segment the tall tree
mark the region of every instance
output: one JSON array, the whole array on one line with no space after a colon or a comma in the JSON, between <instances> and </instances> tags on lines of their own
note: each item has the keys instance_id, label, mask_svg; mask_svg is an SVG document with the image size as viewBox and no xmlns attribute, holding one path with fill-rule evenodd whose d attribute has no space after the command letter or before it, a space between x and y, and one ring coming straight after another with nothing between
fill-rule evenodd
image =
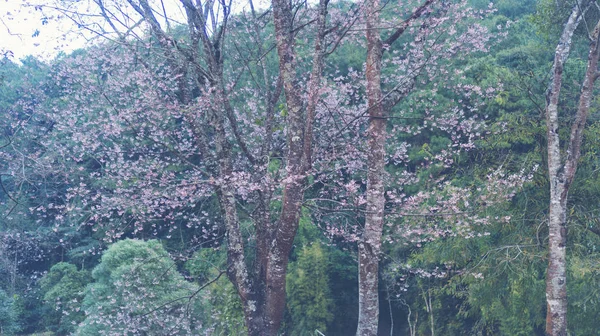
<instances>
[{"instance_id":1,"label":"tall tree","mask_svg":"<svg viewBox=\"0 0 600 336\"><path fill-rule=\"evenodd\" d=\"M285 304L286 276L288 260L296 232L298 228L307 172L311 164L313 124L320 83L324 50L323 41L325 34L328 0L320 0L316 20L316 28L313 56L313 69L310 75L307 94L309 101L305 110L298 87L296 55L295 50L294 17L292 2L285 0L272 0L273 14L277 52L279 59L279 77L282 82L285 95L288 118L287 141L287 179L283 186L281 212L275 230L269 233L270 238L265 243L270 245L267 258L267 267L266 300L265 305L267 312L271 319L266 325L267 329L265 335L277 335L282 318Z\"/></svg>"},{"instance_id":2,"label":"tall tree","mask_svg":"<svg viewBox=\"0 0 600 336\"><path fill-rule=\"evenodd\" d=\"M367 84L366 88L369 115L368 144L367 205L365 219L365 226L362 239L358 244L359 286L359 318L357 330L357 335L377 335L379 314L379 297L378 293L379 257L381 250L381 242L383 229L385 201L384 194L385 153L386 131L386 118L387 114L382 105L381 74L381 68L383 48L379 30L380 23L379 19L380 5L379 0L368 0L366 6L366 36L367 40L366 75Z\"/></svg>"},{"instance_id":3,"label":"tall tree","mask_svg":"<svg viewBox=\"0 0 600 336\"><path fill-rule=\"evenodd\" d=\"M74 61L82 63L79 70L66 65L57 76L75 79L86 99L74 99L55 110L72 113L54 114L60 129L90 150L79 151L80 158L89 158L111 173L98 175L117 182L119 191L103 199L97 199L92 221L114 221L113 211L132 218L136 223L134 233L142 232L150 218L169 218L170 231L180 219L189 227L200 220L197 213L183 215L180 209L188 208L200 198L214 197L218 202L227 237L228 264L227 273L241 300L249 335L277 335L285 308L285 280L288 258L297 229L307 172L311 167L312 137L326 46L323 42L326 35L327 0L310 9L275 0L272 5L279 70L274 72L269 66L270 48L265 37L271 28L269 12L259 13L249 0L250 11L236 17L232 15L232 2L180 0L179 4L186 21L184 29L177 25L178 19L167 14L168 9L148 0L129 0L125 3L96 0L92 15L74 15L80 8L67 9L69 4L59 1L56 8L83 27L109 39L116 39L122 47L120 55L95 55ZM307 90L297 90L302 86L295 47L297 35L301 30L298 26L316 27L308 35L314 46L311 53L312 69L307 79ZM254 249L248 249L240 225L249 219L255 225ZM139 140L126 144L113 137L124 131ZM83 184L72 194L74 198L86 197L89 187ZM82 122L89 134L68 125L70 119ZM165 182L178 191L177 195L167 195L160 184ZM106 229L113 240L121 237L122 229ZM116 119L102 121L107 107L111 108ZM151 36L138 36L138 25L146 26ZM69 139L60 146L69 153L73 144ZM88 75L93 67L100 70L90 83ZM100 146L87 147L94 139L104 139ZM130 196L115 203L107 200L121 198L121 190ZM340 39L348 28L337 25ZM113 125L103 130L97 128L101 124ZM303 95L308 96L308 104L303 104ZM275 175L272 170L274 162L278 163ZM96 12L103 20L98 24ZM247 103L235 105L235 100ZM134 94L122 95L123 90ZM168 171L176 164L175 172ZM282 105L282 91L286 99Z\"/></svg>"},{"instance_id":4,"label":"tall tree","mask_svg":"<svg viewBox=\"0 0 600 336\"><path fill-rule=\"evenodd\" d=\"M550 199L548 219L549 236L548 245L548 266L546 278L546 292L547 308L546 331L547 335L560 336L567 336L567 266L566 257L567 235L567 200L569 189L573 182L579 161L585 125L593 96L594 85L598 77L598 69L600 26L600 20L589 34L590 45L586 71L583 80L577 109L571 129L569 140L565 151L561 150L559 119L559 100L565 63L569 56L574 33L585 15L587 4L578 2L574 5L567 22L564 27L555 51L555 56L551 72L550 82L546 94L547 149L548 157L548 170L550 185Z\"/></svg>"},{"instance_id":5,"label":"tall tree","mask_svg":"<svg viewBox=\"0 0 600 336\"><path fill-rule=\"evenodd\" d=\"M385 176L387 125L388 110L411 91L417 76L421 73L419 69L427 64L429 60L416 58L413 62L414 72L407 76L407 83L403 83L397 92L392 91L394 100L385 99L381 86L381 72L384 47L389 48L413 23L417 19L426 13L430 13L431 7L438 1L432 0L427 0L413 11L386 40L382 41L380 33L381 22L380 18L381 6L379 0L368 0L365 7L365 27L367 44L366 67L366 84L367 106L369 118L368 137L366 209L364 230L361 239L358 244L359 270L359 318L357 330L357 335L377 335L379 315L379 294L378 290L379 276L379 261L381 249L384 222L385 196ZM423 43L416 38L415 44Z\"/></svg>"}]
</instances>

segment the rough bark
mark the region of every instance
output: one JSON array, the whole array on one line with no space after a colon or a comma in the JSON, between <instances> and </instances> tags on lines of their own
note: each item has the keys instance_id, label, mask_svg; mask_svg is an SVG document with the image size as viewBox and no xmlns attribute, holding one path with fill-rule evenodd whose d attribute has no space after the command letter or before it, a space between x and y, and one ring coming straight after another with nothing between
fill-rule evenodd
<instances>
[{"instance_id":1,"label":"rough bark","mask_svg":"<svg viewBox=\"0 0 600 336\"><path fill-rule=\"evenodd\" d=\"M367 211L364 230L361 240L358 245L359 277L359 318L357 330L357 336L377 336L379 313L378 278L378 268L383 226L385 201L384 196L384 184L383 177L385 170L386 115L382 103L381 77L382 45L380 34L378 29L380 4L378 0L368 0L366 7L366 26L367 48L366 70L368 109L369 113L368 146L367 201Z\"/></svg>"},{"instance_id":2,"label":"rough bark","mask_svg":"<svg viewBox=\"0 0 600 336\"><path fill-rule=\"evenodd\" d=\"M214 113L215 125L215 141L219 164L219 172L225 183L214 187L217 195L224 220L227 234L227 261L228 265L227 272L228 277L235 287L240 298L249 335L261 335L265 322L262 301L249 274L245 256L243 238L240 229L235 196L234 192L227 182L233 171L230 146L226 137L224 118L218 113ZM221 90L222 86L218 85L219 89L215 90L216 95L222 103L226 92Z\"/></svg>"},{"instance_id":3,"label":"rough bark","mask_svg":"<svg viewBox=\"0 0 600 336\"><path fill-rule=\"evenodd\" d=\"M272 2L277 52L279 59L279 72L282 79L286 101L287 115L287 158L286 167L287 181L283 187L283 194L281 214L275 230L268 259L265 297L266 301L265 306L268 319L264 335L276 335L280 325L285 305L285 288L288 257L297 228L299 220L301 203L303 198L302 187L303 178L302 173L303 137L304 126L302 102L297 89L296 73L296 57L294 49L293 24L293 17L291 3L285 0L273 0Z\"/></svg>"},{"instance_id":4,"label":"rough bark","mask_svg":"<svg viewBox=\"0 0 600 336\"><path fill-rule=\"evenodd\" d=\"M548 223L549 228L548 265L546 283L547 317L546 322L546 334L554 336L567 336L567 285L566 267L567 221L567 196L576 172L585 125L591 102L598 65L598 38L600 34L600 21L596 26L591 36L587 68L582 87L575 119L573 123L566 153L562 155L559 136L558 106L564 66L569 54L572 37L582 17L582 9L581 5L575 5L564 29L556 49L552 72L551 80L546 97L546 111L548 134L548 167L550 186L550 199Z\"/></svg>"},{"instance_id":5,"label":"rough bark","mask_svg":"<svg viewBox=\"0 0 600 336\"><path fill-rule=\"evenodd\" d=\"M258 293L265 293L269 253L272 240L273 225L269 208L272 198L272 193L267 191L259 191L257 215L255 219L256 237L256 248L253 268L254 290ZM257 174L261 177L265 176L267 172L268 157L272 147L272 134L273 120L275 113L275 107L280 98L282 87L280 79L273 90L269 84L270 80L267 69L262 59L259 59L258 64L262 70L262 84L261 92L267 102L266 107L266 123L265 128L266 138L260 150L259 160L264 160L258 165L262 171ZM263 47L265 43L261 36L261 29L258 24L256 11L252 0L249 0L250 9L253 21L252 22L254 37L258 52L261 56L266 53ZM264 308L264 295L260 296L259 307Z\"/></svg>"},{"instance_id":6,"label":"rough bark","mask_svg":"<svg viewBox=\"0 0 600 336\"><path fill-rule=\"evenodd\" d=\"M304 133L303 156L304 163L303 167L304 171L310 171L312 164L312 152L313 130L313 126L320 90L321 80L323 68L323 61L325 54L325 46L323 46L323 41L325 37L326 27L327 9L329 0L320 0L319 5L319 10L317 20L317 35L315 40L313 62L313 66L308 86L308 101L306 109L306 119Z\"/></svg>"},{"instance_id":7,"label":"rough bark","mask_svg":"<svg viewBox=\"0 0 600 336\"><path fill-rule=\"evenodd\" d=\"M548 223L549 229L549 261L546 282L547 315L546 324L546 331L548 335L566 335L566 314L567 308L566 285L566 215L566 202L560 200L563 193L563 186L558 176L561 165L561 160L558 118L558 103L562 80L562 75L564 64L569 54L572 36L579 22L580 12L577 5L573 10L566 25L556 50L551 83L547 95L546 113L547 123L547 133L548 169L550 185L550 202Z\"/></svg>"},{"instance_id":8,"label":"rough bark","mask_svg":"<svg viewBox=\"0 0 600 336\"><path fill-rule=\"evenodd\" d=\"M296 56L294 48L293 17L291 3L286 0L273 0L272 3L277 52L279 59L279 72L286 98L287 118L288 122L287 133L287 154L286 171L287 177L283 186L282 207L278 222L271 235L272 241L267 264L264 292L265 302L265 329L261 335L277 335L282 321L286 298L285 294L287 265L289 256L299 223L306 172L311 160L304 155L310 155L312 143L312 122L319 83L319 79L315 78L321 76L323 53L321 45L325 32L325 20L327 13L327 1L320 1L317 25L317 32L313 62L313 69L309 86L308 97L314 97L313 111L304 111L296 78Z\"/></svg>"}]
</instances>

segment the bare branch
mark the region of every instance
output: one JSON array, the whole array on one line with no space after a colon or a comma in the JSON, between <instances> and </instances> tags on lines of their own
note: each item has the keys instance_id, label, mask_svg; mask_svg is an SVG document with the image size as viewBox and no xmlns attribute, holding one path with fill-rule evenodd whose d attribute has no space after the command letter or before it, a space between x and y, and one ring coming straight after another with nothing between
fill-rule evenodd
<instances>
[{"instance_id":1,"label":"bare branch","mask_svg":"<svg viewBox=\"0 0 600 336\"><path fill-rule=\"evenodd\" d=\"M414 21L423 15L429 8L433 4L439 0L426 0L424 4L420 6L412 13L410 17L400 24L396 31L391 35L384 41L384 45L390 45L394 43L405 31L410 25Z\"/></svg>"}]
</instances>

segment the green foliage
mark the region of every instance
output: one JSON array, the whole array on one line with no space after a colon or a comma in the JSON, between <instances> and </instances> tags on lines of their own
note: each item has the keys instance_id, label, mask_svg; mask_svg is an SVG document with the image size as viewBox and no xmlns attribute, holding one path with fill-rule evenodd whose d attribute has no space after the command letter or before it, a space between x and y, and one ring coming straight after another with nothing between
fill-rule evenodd
<instances>
[{"instance_id":1,"label":"green foliage","mask_svg":"<svg viewBox=\"0 0 600 336\"><path fill-rule=\"evenodd\" d=\"M328 271L329 262L326 249L322 247L320 243L317 242L310 245L304 245L298 253L298 258L295 263L290 264L287 276L286 291L289 298L287 302L288 309L293 321L293 326L290 331L290 335L297 336L313 335L316 329L324 333L327 331L327 325L332 321L333 317L332 311L333 305L333 301L331 297L330 282Z\"/></svg>"},{"instance_id":2,"label":"green foliage","mask_svg":"<svg viewBox=\"0 0 600 336\"><path fill-rule=\"evenodd\" d=\"M17 320L17 312L15 303L15 299L10 297L4 290L0 289L0 335L13 335L20 330L20 327Z\"/></svg>"},{"instance_id":3,"label":"green foliage","mask_svg":"<svg viewBox=\"0 0 600 336\"><path fill-rule=\"evenodd\" d=\"M126 239L113 244L102 256L101 263L91 272L95 282L87 287L82 307L86 313L86 318L76 331L76 335L97 335L107 332L125 334L137 334L142 333L153 334L190 335L197 326L197 321L193 318L196 302L191 295L197 290L197 286L188 282L178 273L174 263L159 242L155 240L147 241Z\"/></svg>"},{"instance_id":4,"label":"green foliage","mask_svg":"<svg viewBox=\"0 0 600 336\"><path fill-rule=\"evenodd\" d=\"M396 285L395 292L411 310L413 319L418 313L417 334L430 334L430 318L434 318L435 332L442 335L542 335L545 317L544 247L539 241L544 235L542 224L547 190L544 174L540 171L534 178L511 202L490 208L481 208L481 204L472 204L465 209L493 219L511 218L507 221L497 220L479 229L490 235L466 239L457 236L424 243L422 248L404 247L398 244L390 246L392 259L406 261L393 264L385 278L393 277L391 286ZM465 74L479 83L493 83L500 80L502 85L495 98L480 109L490 120L489 134L478 142L478 148L462 157L455 172L442 172L452 176L451 185L483 187L488 168L500 166L504 169L517 173L522 169L538 165L542 166L545 130L543 126L543 95L551 50L540 45L540 38L532 35L532 22L522 19L528 12L521 6L521 20L511 25L508 37L489 55L469 60L470 69ZM431 297L433 311L426 311L424 297ZM516 13L504 8L504 14L514 20ZM504 22L507 18L498 16L489 20ZM445 220L432 217L431 221L438 224Z\"/></svg>"},{"instance_id":5,"label":"green foliage","mask_svg":"<svg viewBox=\"0 0 600 336\"><path fill-rule=\"evenodd\" d=\"M286 332L292 335L314 335L316 330L328 335L347 335L355 332L357 317L357 278L356 263L349 252L325 244L322 232L313 223L310 216L310 212L307 208L303 208L297 235L294 241L294 247L288 268L286 287L287 297L287 313Z\"/></svg>"},{"instance_id":6,"label":"green foliage","mask_svg":"<svg viewBox=\"0 0 600 336\"><path fill-rule=\"evenodd\" d=\"M598 331L597 318L600 313L600 267L598 266L600 262L600 255L596 254L585 257L571 258L569 268L569 284L568 293L570 302L568 314L568 318L572 335L592 335Z\"/></svg>"},{"instance_id":7,"label":"green foliage","mask_svg":"<svg viewBox=\"0 0 600 336\"><path fill-rule=\"evenodd\" d=\"M545 285L543 274L543 264L531 265L529 260L522 261L514 260L511 265L507 259L501 267L505 267L504 271L496 270L496 276L491 275L483 280L465 279L469 283L469 303L474 312L478 312L480 320L476 327L477 329L509 335L542 335L545 319L545 301L539 299L544 297Z\"/></svg>"},{"instance_id":8,"label":"green foliage","mask_svg":"<svg viewBox=\"0 0 600 336\"><path fill-rule=\"evenodd\" d=\"M91 277L88 271L79 271L76 266L65 262L61 262L54 265L50 270L40 281L40 287L45 304L44 323L47 328L60 334L68 334L74 332L78 324L85 319L84 311L80 309L84 296L83 293L87 284L91 281Z\"/></svg>"},{"instance_id":9,"label":"green foliage","mask_svg":"<svg viewBox=\"0 0 600 336\"><path fill-rule=\"evenodd\" d=\"M540 36L549 41L560 34L563 25L569 15L570 9L572 5L569 1L543 0L538 0L536 6L536 11L535 15L530 16L529 20L533 23L536 28L536 33Z\"/></svg>"},{"instance_id":10,"label":"green foliage","mask_svg":"<svg viewBox=\"0 0 600 336\"><path fill-rule=\"evenodd\" d=\"M225 248L219 248L215 249L209 248L204 248L195 253L193 257L185 264L185 269L189 272L191 276L197 280L200 285L211 283L198 294L201 301L201 308L199 319L203 321L204 327L213 335L239 335L244 334L245 330L244 318L241 303L238 295L232 284L227 278L223 272L226 268L227 258ZM212 281L218 277L218 281Z\"/></svg>"}]
</instances>

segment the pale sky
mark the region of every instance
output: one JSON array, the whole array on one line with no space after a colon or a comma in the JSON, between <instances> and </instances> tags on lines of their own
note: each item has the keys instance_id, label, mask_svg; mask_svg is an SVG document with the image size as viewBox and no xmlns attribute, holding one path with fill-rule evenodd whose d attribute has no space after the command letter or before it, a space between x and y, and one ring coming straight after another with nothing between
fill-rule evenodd
<instances>
[{"instance_id":1,"label":"pale sky","mask_svg":"<svg viewBox=\"0 0 600 336\"><path fill-rule=\"evenodd\" d=\"M45 60L51 59L61 50L70 51L84 46L85 40L81 38L77 39L72 36L65 36L66 32L74 27L70 22L60 21L49 19L46 24L41 21L43 16L40 11L36 11L31 7L23 7L29 0L0 0L0 50L13 52L15 61L28 55L33 55ZM36 37L36 31L39 32Z\"/></svg>"},{"instance_id":2,"label":"pale sky","mask_svg":"<svg viewBox=\"0 0 600 336\"><path fill-rule=\"evenodd\" d=\"M0 52L11 51L14 55L13 61L17 61L28 55L33 55L43 60L50 60L56 56L59 51L69 52L85 46L88 39L94 37L92 33L82 31L76 27L74 23L67 19L58 19L52 16L43 22L42 18L46 15L53 15L51 10L45 9L44 13L34 8L34 4L52 4L54 0L0 0ZM178 0L163 0L169 16L177 21L177 17L184 18ZM241 12L247 5L246 0L234 0L233 12ZM84 0L77 3L84 12L93 6ZM255 6L264 8L268 6L268 0L255 0ZM81 34L87 33L86 38ZM71 0L72 4L76 2Z\"/></svg>"}]
</instances>

